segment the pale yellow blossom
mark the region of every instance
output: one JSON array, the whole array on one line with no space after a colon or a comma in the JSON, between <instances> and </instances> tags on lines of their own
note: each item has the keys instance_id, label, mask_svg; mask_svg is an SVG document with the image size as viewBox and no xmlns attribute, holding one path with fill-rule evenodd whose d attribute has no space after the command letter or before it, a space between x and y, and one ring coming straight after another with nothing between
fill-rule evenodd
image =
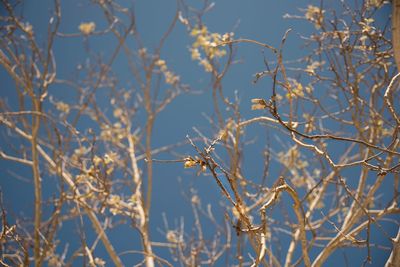
<instances>
[{"instance_id":1,"label":"pale yellow blossom","mask_svg":"<svg viewBox=\"0 0 400 267\"><path fill-rule=\"evenodd\" d=\"M323 21L324 15L323 15L325 11L320 9L321 8L311 5L309 5L305 14L305 18L313 22L316 29L320 29Z\"/></svg>"},{"instance_id":2,"label":"pale yellow blossom","mask_svg":"<svg viewBox=\"0 0 400 267\"><path fill-rule=\"evenodd\" d=\"M306 69L305 71L309 74L311 75L315 75L315 70L321 67L325 64L325 61L312 61L311 64L307 65Z\"/></svg>"},{"instance_id":3,"label":"pale yellow blossom","mask_svg":"<svg viewBox=\"0 0 400 267\"><path fill-rule=\"evenodd\" d=\"M169 242L174 243L178 243L179 241L179 239L175 231L169 230L166 235L166 238Z\"/></svg>"},{"instance_id":4,"label":"pale yellow blossom","mask_svg":"<svg viewBox=\"0 0 400 267\"><path fill-rule=\"evenodd\" d=\"M121 117L122 113L123 115L123 110L120 108L116 108L113 113L113 116L117 118Z\"/></svg>"},{"instance_id":5,"label":"pale yellow blossom","mask_svg":"<svg viewBox=\"0 0 400 267\"><path fill-rule=\"evenodd\" d=\"M164 74L167 85L168 84L174 85L178 83L180 79L180 77L175 75L170 71L166 71Z\"/></svg>"},{"instance_id":6,"label":"pale yellow blossom","mask_svg":"<svg viewBox=\"0 0 400 267\"><path fill-rule=\"evenodd\" d=\"M192 45L190 49L192 60L198 60L200 65L202 65L206 72L212 72L212 64L207 60L214 60L218 58L221 58L226 55L226 50L222 49L222 45L218 45L224 42L224 40L228 40L233 34L229 33L222 36L218 33L210 33L206 27L202 26L201 28L197 27L194 27L191 32L190 35L195 38L195 40ZM205 58L202 58L202 53L204 54L203 57Z\"/></svg>"},{"instance_id":7,"label":"pale yellow blossom","mask_svg":"<svg viewBox=\"0 0 400 267\"><path fill-rule=\"evenodd\" d=\"M379 0L366 0L366 4L367 8L379 8L387 1Z\"/></svg>"},{"instance_id":8,"label":"pale yellow blossom","mask_svg":"<svg viewBox=\"0 0 400 267\"><path fill-rule=\"evenodd\" d=\"M68 104L61 101L57 102L56 101L55 107L56 105L56 109L64 113L68 114L70 110L70 106Z\"/></svg>"},{"instance_id":9,"label":"pale yellow blossom","mask_svg":"<svg viewBox=\"0 0 400 267\"><path fill-rule=\"evenodd\" d=\"M161 67L161 66L165 66L166 64L165 60L159 59L154 63L158 66Z\"/></svg>"},{"instance_id":10,"label":"pale yellow blossom","mask_svg":"<svg viewBox=\"0 0 400 267\"><path fill-rule=\"evenodd\" d=\"M205 71L207 72L211 72L213 68L212 69L212 65L205 59L203 59L198 63L203 66Z\"/></svg>"},{"instance_id":11,"label":"pale yellow blossom","mask_svg":"<svg viewBox=\"0 0 400 267\"><path fill-rule=\"evenodd\" d=\"M195 161L195 160L191 158L187 158L186 160L185 158L184 164L184 168L191 168L196 166L197 165L197 161Z\"/></svg>"},{"instance_id":12,"label":"pale yellow blossom","mask_svg":"<svg viewBox=\"0 0 400 267\"><path fill-rule=\"evenodd\" d=\"M190 48L191 54L191 56L192 60L199 60L201 59L201 55L198 49L196 48L192 48L191 50Z\"/></svg>"},{"instance_id":13,"label":"pale yellow blossom","mask_svg":"<svg viewBox=\"0 0 400 267\"><path fill-rule=\"evenodd\" d=\"M23 30L29 34L30 35L34 34L33 33L33 27L30 23L26 22L28 23L23 24Z\"/></svg>"},{"instance_id":14,"label":"pale yellow blossom","mask_svg":"<svg viewBox=\"0 0 400 267\"><path fill-rule=\"evenodd\" d=\"M95 157L94 155L93 162L95 166L99 166L102 162L102 159L96 155Z\"/></svg>"},{"instance_id":15,"label":"pale yellow blossom","mask_svg":"<svg viewBox=\"0 0 400 267\"><path fill-rule=\"evenodd\" d=\"M289 98L298 97L303 97L304 95L303 88L302 84L294 80L292 86L291 85L291 89L286 95L286 96L289 100Z\"/></svg>"},{"instance_id":16,"label":"pale yellow blossom","mask_svg":"<svg viewBox=\"0 0 400 267\"><path fill-rule=\"evenodd\" d=\"M87 35L92 34L95 30L96 26L94 22L84 22L79 25L79 29L82 34Z\"/></svg>"},{"instance_id":17,"label":"pale yellow blossom","mask_svg":"<svg viewBox=\"0 0 400 267\"><path fill-rule=\"evenodd\" d=\"M102 267L106 266L106 262L102 259L97 257L94 259L94 263L96 264L96 266Z\"/></svg>"},{"instance_id":18,"label":"pale yellow blossom","mask_svg":"<svg viewBox=\"0 0 400 267\"><path fill-rule=\"evenodd\" d=\"M251 101L253 104L251 108L253 110L259 110L267 108L267 104L265 100L264 99L260 99L256 98L257 99L252 99Z\"/></svg>"}]
</instances>

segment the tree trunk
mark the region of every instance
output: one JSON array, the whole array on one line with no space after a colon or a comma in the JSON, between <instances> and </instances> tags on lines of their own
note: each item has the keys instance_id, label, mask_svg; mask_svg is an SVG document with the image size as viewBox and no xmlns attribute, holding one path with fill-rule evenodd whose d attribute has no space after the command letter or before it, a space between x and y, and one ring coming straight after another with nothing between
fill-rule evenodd
<instances>
[{"instance_id":1,"label":"tree trunk","mask_svg":"<svg viewBox=\"0 0 400 267\"><path fill-rule=\"evenodd\" d=\"M396 64L398 71L400 71L400 0L393 0L392 21L392 39L393 51ZM388 260L385 265L385 267L396 267L400 266L400 228L399 228L397 236L393 241L393 248Z\"/></svg>"},{"instance_id":2,"label":"tree trunk","mask_svg":"<svg viewBox=\"0 0 400 267\"><path fill-rule=\"evenodd\" d=\"M395 59L398 70L400 70L400 0L393 0L393 4L392 25L392 42L394 54Z\"/></svg>"}]
</instances>

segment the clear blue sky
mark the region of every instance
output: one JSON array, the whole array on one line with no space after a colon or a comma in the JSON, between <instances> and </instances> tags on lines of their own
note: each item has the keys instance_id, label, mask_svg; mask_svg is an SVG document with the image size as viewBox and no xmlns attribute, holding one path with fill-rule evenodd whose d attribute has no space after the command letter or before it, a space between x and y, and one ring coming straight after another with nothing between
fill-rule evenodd
<instances>
[{"instance_id":1,"label":"clear blue sky","mask_svg":"<svg viewBox=\"0 0 400 267\"><path fill-rule=\"evenodd\" d=\"M210 31L221 33L235 31L235 38L247 38L267 43L276 47L280 44L282 36L288 28L294 29L289 36L285 50L285 59L292 60L306 53L301 44L301 35L308 35L314 28L304 21L283 19L284 14L300 14L299 8L305 8L311 3L318 5L319 1L261 0L215 0L215 7L203 18ZM157 119L154 131L154 148L183 141L186 135L197 136L192 127L211 135L210 127L205 114L213 117L211 91L208 77L197 63L191 61L189 48L191 41L186 29L182 24L178 24L169 38L161 53L161 57L166 60L169 68L180 75L182 82L190 85L195 89L204 90L203 95L191 94L179 97ZM192 216L189 203L183 200L182 192L193 186L202 197L202 204L212 203L216 214L222 215L223 210L217 205L221 200L221 194L210 177L196 176L193 171L182 170L182 164L155 164L153 202L151 214L151 233L154 241L165 241L162 213L166 211L170 224L177 223L183 215L190 233ZM227 96L233 97L236 90L241 100L241 110L244 118L248 119L261 114L250 110L250 99L258 97L269 98L271 83L267 78L255 85L252 82L255 73L264 70L262 49L250 44L241 44L237 56L242 62L234 66L223 82L224 90ZM149 51L156 47L160 38L167 28L176 11L176 2L172 0L144 0L140 1L120 1L125 7L134 7L136 16L137 28L145 45ZM6 206L13 210L13 216L24 214L32 215L33 188L25 179L30 180L30 169L0 160L0 185L3 192ZM55 56L57 61L57 76L61 79L73 79L77 64L85 64L86 58L82 37L76 38L57 38L54 47ZM77 33L80 22L94 21L98 30L106 27L101 12L86 1L72 0L62 1L62 20L60 31L64 33ZM250 177L257 177L262 173L263 165L260 159L267 135L276 146L276 136L270 135L265 127L251 127L246 135L247 140L256 138L257 142L248 146L244 160L244 174ZM26 1L22 4L24 17L31 23L38 39L45 43L47 26L53 7L53 1L43 0L39 1ZM110 235L117 249L140 249L137 233L129 229L123 228ZM94 36L89 38L87 44L95 51L107 59L116 44L114 39ZM8 101L12 105L16 101L13 84L4 69L0 68L0 78L2 82L0 96ZM133 83L124 57L120 56L113 64L113 70L119 78L121 84ZM72 223L60 232L61 244L79 242L78 235L72 228L76 229L76 225ZM347 259L351 266L358 266L365 258L366 250L351 249ZM68 87L50 87L50 93L59 99L75 100ZM342 250L332 255L326 266L339 266L343 264ZM380 266L382 261L386 259L388 253L374 252L374 266ZM141 256L126 256L127 267L138 262ZM184 155L194 155L193 147L185 146L178 150ZM271 165L271 177L276 177L280 170ZM386 7L380 16L383 18L389 14L390 8ZM109 98L105 96L98 102L107 106ZM26 177L22 180L14 178L13 172ZM158 250L159 255L167 258L166 250ZM165 159L172 156L168 154L162 154L156 157ZM325 5L335 4L339 1L326 1ZM388 227L391 236L397 229ZM82 124L78 130L85 131L86 125ZM199 1L187 1L192 4L197 5ZM274 58L266 52L267 57ZM1 146L6 145L0 140ZM51 192L45 194L50 197Z\"/></svg>"}]
</instances>

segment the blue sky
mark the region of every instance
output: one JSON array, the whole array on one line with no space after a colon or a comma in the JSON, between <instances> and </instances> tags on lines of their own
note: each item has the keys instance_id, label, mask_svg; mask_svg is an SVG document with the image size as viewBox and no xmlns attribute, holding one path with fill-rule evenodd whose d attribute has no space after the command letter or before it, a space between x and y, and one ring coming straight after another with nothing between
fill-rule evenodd
<instances>
[{"instance_id":1,"label":"blue sky","mask_svg":"<svg viewBox=\"0 0 400 267\"><path fill-rule=\"evenodd\" d=\"M289 27L293 29L288 38L284 54L285 60L294 60L308 52L301 44L302 40L301 36L310 34L315 28L304 20L284 19L285 14L301 14L300 8L305 8L311 3L318 5L318 1L219 0L208 14L204 15L204 22L210 31L221 33L235 31L235 37L252 39L278 47L285 32ZM189 49L192 39L184 25L178 23L166 42L161 52L161 56L175 73L179 74L183 83L188 84L194 89L202 92L202 94L188 94L179 97L159 115L155 124L153 146L155 148L183 141L187 135L196 136L193 127L209 136L213 135L207 117L213 117L210 77L197 63L191 60ZM188 193L189 188L194 188L202 198L203 206L212 203L215 213L223 217L223 210L218 204L221 200L221 195L217 186L209 176L196 176L193 171L183 169L181 164L156 164L154 166L154 198L151 213L151 233L154 241L164 241L165 234L162 213L166 213L170 224L178 223L181 217L185 217L189 233L191 229L192 216L190 204L182 195L182 191ZM251 110L250 99L255 98L268 98L271 93L271 81L265 78L256 84L252 83L255 73L265 70L262 49L252 44L238 44L239 49L236 57L240 62L234 65L223 81L224 93L232 99L236 94L239 98L242 117L248 119L264 113ZM64 38L57 38L53 48L57 62L57 78L62 79L74 79L78 77L77 66L88 62L85 46L89 46L93 56L99 55L107 61L116 44L115 38L107 36L91 36L85 41L82 37ZM156 47L162 35L166 30L176 11L176 2L171 0L148 0L144 1L119 1L122 5L135 10L137 29L146 48L151 51ZM3 174L0 178L0 185L4 195L5 204L13 210L13 217L22 214L31 215L33 192L29 182L22 181L30 178L30 170L10 162L0 161L0 166ZM259 177L263 171L262 153L267 142L271 142L274 149L279 147L279 132L259 126L251 126L246 133L246 139L256 141L246 146L244 160L244 174L249 177ZM92 21L96 23L96 29L103 29L107 26L100 10L87 1L62 1L62 20L59 32L77 34L79 23ZM39 43L45 44L47 25L53 9L53 1L24 1L20 10L27 21L32 24ZM127 248L140 249L138 235L127 226L112 231L111 238L115 242L117 250L122 250ZM119 87L135 86L135 82L128 69L125 57L122 53L113 63L112 68L119 80ZM11 106L17 102L12 81L0 67L0 78L3 82L1 96L9 102ZM66 86L51 86L50 93L56 98L67 102L76 101L76 94ZM63 228L60 234L62 244L79 242L76 230L76 222L72 222ZM365 250L352 249L358 259L347 256L349 263L361 264L365 257ZM342 251L338 251L327 262L328 267L343 263ZM109 106L110 97L109 93L99 93L99 105ZM181 155L195 155L193 148L187 145L177 149ZM125 260L128 266L138 262L141 257L135 256L126 256ZM271 177L276 177L281 171L272 164L270 172ZM382 12L377 15L384 19L389 14L390 8L386 6ZM387 252L374 252L377 260L388 256ZM86 131L89 125L83 122L77 126L79 131ZM156 158L171 159L172 154L159 154ZM160 249L155 251L161 256L168 257L167 251ZM134 121L139 124L145 119L143 112ZM25 176L23 180L13 178L13 172ZM266 59L274 60L273 55L265 49ZM325 1L325 5L337 5L337 1ZM395 228L390 225L387 230L394 235ZM199 1L187 1L195 6L199 5ZM98 252L100 256L105 252L100 248ZM93 239L95 235L89 233L88 238ZM6 145L0 140L1 147ZM45 194L50 197L52 191ZM276 179L271 178L270 183Z\"/></svg>"}]
</instances>

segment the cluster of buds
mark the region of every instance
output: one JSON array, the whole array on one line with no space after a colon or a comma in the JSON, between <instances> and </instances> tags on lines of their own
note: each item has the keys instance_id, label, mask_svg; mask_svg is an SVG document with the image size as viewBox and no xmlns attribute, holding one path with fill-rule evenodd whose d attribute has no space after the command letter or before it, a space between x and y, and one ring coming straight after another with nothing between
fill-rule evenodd
<instances>
[{"instance_id":1,"label":"cluster of buds","mask_svg":"<svg viewBox=\"0 0 400 267\"><path fill-rule=\"evenodd\" d=\"M208 27L204 26L198 27L194 27L191 32L190 35L196 39L190 48L192 60L198 60L200 65L202 65L206 72L211 72L213 68L210 61L217 58L221 58L226 55L226 50L220 48L224 45L224 43L232 39L234 33L226 33L222 36L218 33L210 33L207 28ZM205 55L202 58L202 52Z\"/></svg>"},{"instance_id":2,"label":"cluster of buds","mask_svg":"<svg viewBox=\"0 0 400 267\"><path fill-rule=\"evenodd\" d=\"M207 168L206 162L196 157L195 159L191 157L188 157L184 159L184 168L192 168L198 166L200 167L200 171L203 172L205 172Z\"/></svg>"},{"instance_id":3,"label":"cluster of buds","mask_svg":"<svg viewBox=\"0 0 400 267\"><path fill-rule=\"evenodd\" d=\"M79 28L80 32L85 35L89 35L93 33L95 31L96 25L94 22L83 22L85 23L81 23L78 28Z\"/></svg>"},{"instance_id":4,"label":"cluster of buds","mask_svg":"<svg viewBox=\"0 0 400 267\"><path fill-rule=\"evenodd\" d=\"M320 9L321 8L311 5L309 5L307 9L305 14L305 18L310 21L313 22L316 29L320 29L322 25L325 11Z\"/></svg>"},{"instance_id":5,"label":"cluster of buds","mask_svg":"<svg viewBox=\"0 0 400 267\"><path fill-rule=\"evenodd\" d=\"M267 103L264 99L260 99L257 98L253 99L250 101L253 103L251 109L254 110L259 110L266 109L268 107Z\"/></svg>"},{"instance_id":6,"label":"cluster of buds","mask_svg":"<svg viewBox=\"0 0 400 267\"><path fill-rule=\"evenodd\" d=\"M167 84L176 85L179 83L180 79L180 77L176 75L171 71L169 71L167 66L165 60L159 59L155 62L155 65L159 67L160 70L164 75L165 80Z\"/></svg>"}]
</instances>

